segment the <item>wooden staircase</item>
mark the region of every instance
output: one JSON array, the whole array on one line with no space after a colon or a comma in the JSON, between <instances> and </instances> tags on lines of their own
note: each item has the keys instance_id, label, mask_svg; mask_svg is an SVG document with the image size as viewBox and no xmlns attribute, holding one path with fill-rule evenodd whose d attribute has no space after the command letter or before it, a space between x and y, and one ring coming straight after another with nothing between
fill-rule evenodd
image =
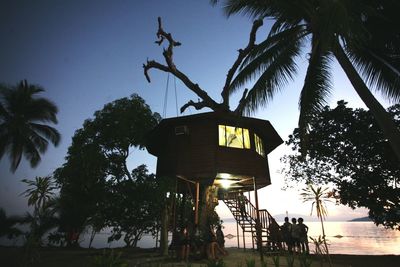
<instances>
[{"instance_id":1,"label":"wooden staircase","mask_svg":"<svg viewBox=\"0 0 400 267\"><path fill-rule=\"evenodd\" d=\"M254 244L258 244L256 223L257 221L257 209L243 194L237 193L226 193L222 199L230 210L235 219L242 229L244 233L251 233L253 247L254 249ZM279 225L266 209L260 209L259 214L261 233L261 243L263 251L270 253L271 252L279 252L282 248L282 242L280 236Z\"/></svg>"}]
</instances>

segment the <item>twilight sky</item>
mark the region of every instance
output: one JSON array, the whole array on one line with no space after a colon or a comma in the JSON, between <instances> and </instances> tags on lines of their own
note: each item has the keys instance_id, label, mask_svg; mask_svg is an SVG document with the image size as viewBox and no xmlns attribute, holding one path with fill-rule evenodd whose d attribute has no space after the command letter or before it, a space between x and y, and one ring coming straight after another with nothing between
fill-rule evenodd
<instances>
[{"instance_id":1,"label":"twilight sky","mask_svg":"<svg viewBox=\"0 0 400 267\"><path fill-rule=\"evenodd\" d=\"M247 44L251 21L239 15L226 19L220 8L210 6L208 0L130 0L118 0L112 1L98 0L64 1L58 0L37 1L1 0L0 8L0 83L15 84L22 79L27 79L29 83L39 84L47 90L43 95L55 102L59 108L59 124L55 127L62 133L62 143L56 148L50 147L37 168L32 170L24 159L15 174L9 173L9 162L6 156L0 161L0 207L4 207L8 214L21 214L27 209L26 200L20 195L26 188L19 180L48 175L63 163L74 132L82 126L84 120L90 117L106 103L136 93L146 100L153 111L162 114L167 74L156 70L150 72L152 83L148 84L143 74L142 64L148 59L155 59L163 63L162 48L156 45L157 17L162 16L164 30L172 33L175 39L183 44L175 49L174 60L178 68L204 89L217 101L221 100L220 94L227 72L237 55L237 50ZM297 124L299 92L302 86L307 59L303 56L299 61L299 75L274 100L258 112L254 117L269 120L285 141ZM287 211L291 214L309 214L311 203L302 204L297 189L282 191L283 177L278 173L282 166L279 160L289 149L282 145L269 155L272 185L259 191L260 207L268 209L272 214L281 214ZM334 90L328 102L331 106L343 98L353 107L365 107L353 90L342 71L333 63ZM363 216L367 213L362 209L354 211L345 207L331 204L329 208L329 217L339 219ZM150 171L155 172L156 158L143 151L133 151L130 161L131 169L142 163L148 165ZM192 98L195 102L198 98L177 79L178 108ZM176 116L172 76L166 117ZM258 40L267 35L270 22L264 20L264 26L259 30ZM230 217L228 210L221 205L218 210L221 217ZM188 109L184 115L196 113L195 109Z\"/></svg>"}]
</instances>

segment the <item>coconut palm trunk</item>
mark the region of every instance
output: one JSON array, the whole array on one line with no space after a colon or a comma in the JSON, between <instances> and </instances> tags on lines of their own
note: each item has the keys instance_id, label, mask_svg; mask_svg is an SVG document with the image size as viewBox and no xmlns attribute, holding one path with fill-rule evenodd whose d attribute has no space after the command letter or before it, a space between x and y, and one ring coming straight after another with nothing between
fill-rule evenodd
<instances>
[{"instance_id":1,"label":"coconut palm trunk","mask_svg":"<svg viewBox=\"0 0 400 267\"><path fill-rule=\"evenodd\" d=\"M329 252L328 247L326 240L325 230L324 227L323 218L321 217L319 217L321 224L323 239L324 244L325 248L326 251L325 251L328 258L329 265L332 266L332 262L331 261Z\"/></svg>"},{"instance_id":2,"label":"coconut palm trunk","mask_svg":"<svg viewBox=\"0 0 400 267\"><path fill-rule=\"evenodd\" d=\"M343 69L354 88L357 93L365 104L369 109L375 118L378 124L386 137L389 141L393 150L397 157L400 162L400 130L398 129L390 115L376 99L366 85L358 73L349 59L340 45L338 44L334 52L336 58Z\"/></svg>"}]
</instances>

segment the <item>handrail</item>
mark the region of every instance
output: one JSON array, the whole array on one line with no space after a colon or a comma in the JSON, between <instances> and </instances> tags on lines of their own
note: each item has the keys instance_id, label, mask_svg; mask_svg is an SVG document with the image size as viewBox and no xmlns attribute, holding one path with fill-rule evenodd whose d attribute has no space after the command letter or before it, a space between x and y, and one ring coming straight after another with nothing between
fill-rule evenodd
<instances>
[{"instance_id":1,"label":"handrail","mask_svg":"<svg viewBox=\"0 0 400 267\"><path fill-rule=\"evenodd\" d=\"M236 210L240 212L240 216L234 214L235 219L238 221L242 228L244 227L244 221L245 219L255 226L257 221L257 210L255 206L242 194L231 192L225 195L224 200L226 204L226 200L234 200L234 205ZM279 233L280 226L276 221L266 209L259 209L259 216L261 231L266 232L267 236L267 242L280 242ZM252 227L253 237L257 241L257 235ZM236 217L241 217L240 219Z\"/></svg>"}]
</instances>

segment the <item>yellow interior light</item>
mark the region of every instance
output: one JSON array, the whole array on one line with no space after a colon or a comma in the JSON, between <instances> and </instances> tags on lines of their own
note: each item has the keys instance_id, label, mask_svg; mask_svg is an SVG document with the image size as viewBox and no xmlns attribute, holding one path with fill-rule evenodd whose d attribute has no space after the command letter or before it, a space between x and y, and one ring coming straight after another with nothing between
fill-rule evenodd
<instances>
[{"instance_id":1,"label":"yellow interior light","mask_svg":"<svg viewBox=\"0 0 400 267\"><path fill-rule=\"evenodd\" d=\"M234 181L226 179L222 179L219 181L222 187L226 189L228 189L234 182Z\"/></svg>"}]
</instances>

